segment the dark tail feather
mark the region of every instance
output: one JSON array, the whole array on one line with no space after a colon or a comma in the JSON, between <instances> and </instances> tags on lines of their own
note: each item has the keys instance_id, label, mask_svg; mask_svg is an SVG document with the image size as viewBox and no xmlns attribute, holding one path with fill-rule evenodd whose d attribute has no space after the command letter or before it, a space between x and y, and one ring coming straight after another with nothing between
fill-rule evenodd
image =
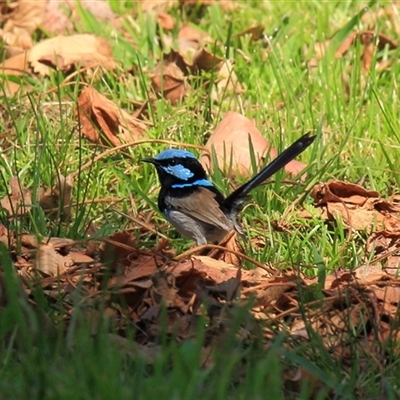
<instances>
[{"instance_id":1,"label":"dark tail feather","mask_svg":"<svg viewBox=\"0 0 400 400\"><path fill-rule=\"evenodd\" d=\"M269 178L301 153L312 144L316 136L312 136L310 132L305 134L279 155L268 165L248 182L241 186L232 193L224 200L223 205L226 209L230 209L236 205L240 204L249 192Z\"/></svg>"}]
</instances>

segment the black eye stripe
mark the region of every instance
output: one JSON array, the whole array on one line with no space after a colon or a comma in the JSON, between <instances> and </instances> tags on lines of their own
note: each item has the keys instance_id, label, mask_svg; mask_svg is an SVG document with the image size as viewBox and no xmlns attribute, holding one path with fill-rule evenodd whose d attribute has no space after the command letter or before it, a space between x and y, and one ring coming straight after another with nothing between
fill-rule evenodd
<instances>
[{"instance_id":1,"label":"black eye stripe","mask_svg":"<svg viewBox=\"0 0 400 400\"><path fill-rule=\"evenodd\" d=\"M189 166L192 164L191 159L189 162L187 158L174 158L172 159L166 159L158 161L159 164L166 167L170 165L178 165L180 164L185 166ZM194 161L197 162L197 160Z\"/></svg>"}]
</instances>

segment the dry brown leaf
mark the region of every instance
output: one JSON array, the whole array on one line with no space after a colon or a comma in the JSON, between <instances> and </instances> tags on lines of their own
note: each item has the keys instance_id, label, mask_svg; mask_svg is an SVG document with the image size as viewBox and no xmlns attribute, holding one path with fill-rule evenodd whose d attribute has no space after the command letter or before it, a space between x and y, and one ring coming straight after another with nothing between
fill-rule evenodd
<instances>
[{"instance_id":1,"label":"dry brown leaf","mask_svg":"<svg viewBox=\"0 0 400 400\"><path fill-rule=\"evenodd\" d=\"M183 39L174 40L174 38L170 35L163 35L162 40L163 46L167 49L175 49L183 58L188 66L192 65L193 55L198 48L199 44L194 41Z\"/></svg>"},{"instance_id":2,"label":"dry brown leaf","mask_svg":"<svg viewBox=\"0 0 400 400\"><path fill-rule=\"evenodd\" d=\"M335 57L338 58L345 56L351 47L359 41L362 45L361 60L361 65L364 71L365 72L369 72L373 58L377 50L383 50L386 46L391 50L398 48L398 43L382 33L375 34L377 32L364 30L359 32L353 32L348 35L341 44L335 53ZM316 43L314 47L316 59L310 61L310 66L316 66L316 62L325 56L327 50L331 44L332 40L330 39L323 42ZM379 71L387 67L388 63L387 61L377 60L376 66Z\"/></svg>"},{"instance_id":3,"label":"dry brown leaf","mask_svg":"<svg viewBox=\"0 0 400 400\"><path fill-rule=\"evenodd\" d=\"M174 306L176 299L178 291L175 285L175 282L172 275L167 275L163 270L158 270L153 274L151 278L153 285L151 289L151 296L155 304L159 305L162 301L168 308Z\"/></svg>"},{"instance_id":4,"label":"dry brown leaf","mask_svg":"<svg viewBox=\"0 0 400 400\"><path fill-rule=\"evenodd\" d=\"M195 26L191 25L187 25L183 24L178 33L178 38L175 42L172 37L164 35L163 40L164 43L167 48L175 48L182 57L183 57L188 68L192 69L193 63L193 59L196 52L202 44L206 42L210 39L207 33L203 31L199 28Z\"/></svg>"},{"instance_id":5,"label":"dry brown leaf","mask_svg":"<svg viewBox=\"0 0 400 400\"><path fill-rule=\"evenodd\" d=\"M167 267L167 272L173 274L177 280L182 279L186 282L186 281L191 274L195 275L195 280L202 279L208 282L212 281L214 285L221 283L228 279L235 278L237 273L238 268L221 260L215 259L209 256L195 256L190 260L183 261L175 265ZM244 270L241 273L241 280L247 284L256 284L264 280L266 272L262 270L255 269L250 271Z\"/></svg>"},{"instance_id":6,"label":"dry brown leaf","mask_svg":"<svg viewBox=\"0 0 400 400\"><path fill-rule=\"evenodd\" d=\"M102 262L107 263L107 264L111 262L112 268L116 269L120 266L125 265L129 265L130 263L128 256L132 255L136 258L138 255L137 250L137 246L135 238L130 232L124 231L114 233L112 236L111 236L104 240L105 244L100 254Z\"/></svg>"},{"instance_id":7,"label":"dry brown leaf","mask_svg":"<svg viewBox=\"0 0 400 400\"><path fill-rule=\"evenodd\" d=\"M196 26L189 24L183 24L180 28L180 29L178 33L178 39L194 42L200 43L210 38L207 32L206 32L202 30Z\"/></svg>"},{"instance_id":8,"label":"dry brown leaf","mask_svg":"<svg viewBox=\"0 0 400 400\"><path fill-rule=\"evenodd\" d=\"M234 253L242 253L244 252L243 248L241 244L238 240L238 236L237 232L233 232L229 234L221 241L220 246L222 246L227 250L214 250L210 251L209 256L218 260L222 260L228 264L236 267L240 267L242 263L242 259Z\"/></svg>"},{"instance_id":9,"label":"dry brown leaf","mask_svg":"<svg viewBox=\"0 0 400 400\"><path fill-rule=\"evenodd\" d=\"M146 127L142 122L128 114L126 111L120 109L110 100L93 88L89 86L81 92L78 100L79 116L79 120L82 127L82 132L85 137L96 143L100 142L107 145L120 146L123 142L128 143L137 140L145 135Z\"/></svg>"},{"instance_id":10,"label":"dry brown leaf","mask_svg":"<svg viewBox=\"0 0 400 400\"><path fill-rule=\"evenodd\" d=\"M209 151L209 153L203 153L201 157L201 161L204 167L210 170L214 167L211 164L211 156L215 150L219 166L226 174L230 173L236 175L248 176L250 174L251 162L250 141L254 152L258 166L262 164L262 158L265 152L270 146L267 140L261 134L250 119L236 112L231 111L226 113L208 140L205 146ZM272 148L271 153L272 157L276 155L276 151Z\"/></svg>"},{"instance_id":11,"label":"dry brown leaf","mask_svg":"<svg viewBox=\"0 0 400 400\"><path fill-rule=\"evenodd\" d=\"M121 232L114 235L106 241L107 245L101 255L102 262L111 264L112 269L118 271L119 275L111 277L108 286L110 288L117 288L122 290L128 287L135 288L142 288L149 289L152 285L151 280L151 276L158 270L160 265L164 262L158 255L142 253L135 248L135 240L132 235L127 232Z\"/></svg>"},{"instance_id":12,"label":"dry brown leaf","mask_svg":"<svg viewBox=\"0 0 400 400\"><path fill-rule=\"evenodd\" d=\"M73 264L87 264L95 262L93 261L95 260L91 257L81 252L76 251L72 251L68 253L68 255L70 259Z\"/></svg>"},{"instance_id":13,"label":"dry brown leaf","mask_svg":"<svg viewBox=\"0 0 400 400\"><path fill-rule=\"evenodd\" d=\"M259 286L256 286L257 290L253 292L253 288L247 290L255 295L255 307L262 307L265 309L271 309L271 305L272 305L286 293L292 291L296 285L293 279L286 276L276 277L264 278Z\"/></svg>"},{"instance_id":14,"label":"dry brown leaf","mask_svg":"<svg viewBox=\"0 0 400 400\"><path fill-rule=\"evenodd\" d=\"M6 44L19 47L23 49L28 49L32 47L32 42L31 35L42 22L44 17L47 1L45 0L18 0L15 4L15 8L9 17L3 29L2 38Z\"/></svg>"},{"instance_id":15,"label":"dry brown leaf","mask_svg":"<svg viewBox=\"0 0 400 400\"><path fill-rule=\"evenodd\" d=\"M186 276L189 274L196 274L196 278L202 277L212 281L215 283L220 283L227 279L234 278L238 269L220 260L216 260L207 256L196 256L191 260L180 262L179 264L169 267L167 271L173 274L177 279L182 276Z\"/></svg>"},{"instance_id":16,"label":"dry brown leaf","mask_svg":"<svg viewBox=\"0 0 400 400\"><path fill-rule=\"evenodd\" d=\"M324 289L328 291L329 290L337 289L339 287L345 284L354 283L355 279L355 277L353 273L346 271L337 270L332 273L326 276ZM316 284L318 279L314 279L314 284Z\"/></svg>"},{"instance_id":17,"label":"dry brown leaf","mask_svg":"<svg viewBox=\"0 0 400 400\"><path fill-rule=\"evenodd\" d=\"M397 305L400 303L400 286L391 286L387 285L387 286L380 288L382 287L372 287L371 289L379 300L389 303Z\"/></svg>"},{"instance_id":18,"label":"dry brown leaf","mask_svg":"<svg viewBox=\"0 0 400 400\"><path fill-rule=\"evenodd\" d=\"M379 198L379 192L367 190L360 186L355 184L339 181L333 181L327 183L317 184L312 190L311 195L314 199L316 205L321 212L322 217L327 220L334 220L340 217L347 226L352 229L369 231L376 230L400 231L400 207L398 204Z\"/></svg>"},{"instance_id":19,"label":"dry brown leaf","mask_svg":"<svg viewBox=\"0 0 400 400\"><path fill-rule=\"evenodd\" d=\"M216 69L217 71L221 68L222 64L225 60L222 58L210 52L204 48L200 48L195 54L193 58L193 68L195 72L200 70L208 72Z\"/></svg>"},{"instance_id":20,"label":"dry brown leaf","mask_svg":"<svg viewBox=\"0 0 400 400\"><path fill-rule=\"evenodd\" d=\"M35 268L41 272L46 275L53 276L58 275L63 273L72 265L72 261L69 256L63 256L57 252L51 244L41 244L38 248L36 256L35 264Z\"/></svg>"},{"instance_id":21,"label":"dry brown leaf","mask_svg":"<svg viewBox=\"0 0 400 400\"><path fill-rule=\"evenodd\" d=\"M320 337L321 343L342 367L345 372L354 364L352 358L355 348L363 349L358 354L360 364L371 362L369 358L362 357L366 353L379 361L387 361L387 353L382 354L382 346L387 341L398 341L400 337L397 327L400 296L400 279L391 277L380 269L365 266L353 271L339 270L327 277L325 289L315 297L315 284L317 279L303 278L300 270L287 270L283 276L268 277L265 270L245 271L209 257L200 256L177 264L158 251L137 250L133 236L126 232L121 232L109 242L122 250L121 257L125 259L124 268L117 271L108 269L101 261L83 268L68 269L69 262L92 264L92 259L82 258L81 252L70 248L76 243L58 238L47 239L45 246L30 234L21 238L22 245L30 247L26 253L33 254L31 248L45 249L41 264L38 253L36 263L39 267L45 265L44 273L57 275L65 266L64 276L48 276L40 281L48 296L58 298L62 292L66 314L72 310L71 296L76 296L89 304L96 304L105 294L103 282L109 275L108 288L112 290L112 302L108 302L104 313L118 328L125 337L127 323L140 327L131 341L119 340L116 334L113 340L120 343L120 349L134 357L140 354L151 362L154 355L151 350L165 332L180 342L194 339L200 316L202 324L206 323L210 328L205 331L206 342L214 344L215 351L219 351L235 318L235 309L251 298L256 307L251 312L263 321L261 326L250 316L239 330L234 332L240 343L249 343L256 334L264 333L264 343L267 347L277 334L284 333L289 340L283 343L289 350L301 340L306 345L310 344L314 335L309 335L312 329ZM310 386L310 390L318 396L320 390L329 391L308 371L303 369L284 375L286 389L296 392L302 390L302 379ZM101 316L99 310L90 307L86 318L93 322L94 334ZM22 270L33 267L19 255L16 264L19 273L25 277ZM380 246L392 245L397 241L396 237L385 234ZM203 367L209 362L210 350L206 347ZM7 235L6 229L0 227L0 235ZM164 305L167 309L165 313L160 313ZM121 309L127 317L121 318ZM70 254L63 258L60 254Z\"/></svg>"},{"instance_id":22,"label":"dry brown leaf","mask_svg":"<svg viewBox=\"0 0 400 400\"><path fill-rule=\"evenodd\" d=\"M368 190L359 185L341 181L332 181L327 183L318 184L312 189L311 194L317 205L322 205L331 202L344 202L361 206L365 204L368 198L379 198L379 192Z\"/></svg>"},{"instance_id":23,"label":"dry brown leaf","mask_svg":"<svg viewBox=\"0 0 400 400\"><path fill-rule=\"evenodd\" d=\"M35 72L41 75L49 75L49 66L63 71L67 71L74 67L91 68L103 67L107 69L114 69L116 66L111 54L111 47L109 43L106 39L89 34L78 34L69 36L60 36L42 41L34 46L29 53L28 60Z\"/></svg>"},{"instance_id":24,"label":"dry brown leaf","mask_svg":"<svg viewBox=\"0 0 400 400\"><path fill-rule=\"evenodd\" d=\"M0 73L5 76L3 81L6 93L7 96L11 96L18 92L20 88L19 84L7 79L7 75L14 76L21 76L26 73L27 65L27 60L28 54L27 52L23 52L8 59L2 62L0 69Z\"/></svg>"},{"instance_id":25,"label":"dry brown leaf","mask_svg":"<svg viewBox=\"0 0 400 400\"><path fill-rule=\"evenodd\" d=\"M227 112L208 140L205 147L209 150L209 153L203 153L201 157L201 163L205 168L210 170L215 167L211 163L211 156L215 150L219 167L223 170L225 174L248 176L252 173L251 169L252 165L251 150L250 144L254 152L256 163L260 168L263 163L263 159L268 155L271 159L277 156L277 150L271 147L270 143L264 138L250 119L236 112ZM306 165L300 162L294 160L285 166L285 170L293 175L297 175Z\"/></svg>"},{"instance_id":26,"label":"dry brown leaf","mask_svg":"<svg viewBox=\"0 0 400 400\"><path fill-rule=\"evenodd\" d=\"M188 74L188 68L183 58L178 52L171 50L170 54L164 55L163 59L157 65L151 77L151 84L154 90L158 95L162 96L168 100L173 104L175 104L181 100L187 92L189 87L186 81L186 77Z\"/></svg>"},{"instance_id":27,"label":"dry brown leaf","mask_svg":"<svg viewBox=\"0 0 400 400\"><path fill-rule=\"evenodd\" d=\"M233 92L240 94L243 90L233 69L233 64L230 60L226 60L211 53L204 48L194 51L198 46L198 41L180 38L178 41L179 51L171 50L169 54L164 54L163 58L157 65L151 77L151 81L152 87L157 94L169 100L174 104L183 99L190 87L188 80L192 75L199 74L203 71L207 71L215 70L216 73L213 78L212 98L218 102L226 93ZM172 38L166 37L163 42L168 46L173 45ZM210 84L209 80L206 84Z\"/></svg>"},{"instance_id":28,"label":"dry brown leaf","mask_svg":"<svg viewBox=\"0 0 400 400\"><path fill-rule=\"evenodd\" d=\"M27 247L28 249L31 248L38 248L39 244L39 242L37 236L33 234L22 234L20 238L21 242L21 245Z\"/></svg>"},{"instance_id":29,"label":"dry brown leaf","mask_svg":"<svg viewBox=\"0 0 400 400\"><path fill-rule=\"evenodd\" d=\"M240 297L241 283L241 269L237 269L237 273L234 278L230 278L214 286L206 287L208 294L217 295L218 297L222 297L225 301L232 301Z\"/></svg>"},{"instance_id":30,"label":"dry brown leaf","mask_svg":"<svg viewBox=\"0 0 400 400\"><path fill-rule=\"evenodd\" d=\"M25 189L21 186L19 181L17 177L11 177L9 182L10 188L10 194L2 198L0 202L2 208L11 216L24 215L29 212L32 204L31 190Z\"/></svg>"},{"instance_id":31,"label":"dry brown leaf","mask_svg":"<svg viewBox=\"0 0 400 400\"><path fill-rule=\"evenodd\" d=\"M342 219L346 226L352 229L369 231L372 229L378 229L380 230L385 228L385 217L374 210L370 210L362 207L355 206L351 204L337 203L328 203L325 208L326 212L322 214L323 218L327 220L333 220Z\"/></svg>"},{"instance_id":32,"label":"dry brown leaf","mask_svg":"<svg viewBox=\"0 0 400 400\"><path fill-rule=\"evenodd\" d=\"M265 25L261 24L254 26L242 31L234 36L240 37L243 36L250 35L252 40L255 41L262 39L264 37Z\"/></svg>"},{"instance_id":33,"label":"dry brown leaf","mask_svg":"<svg viewBox=\"0 0 400 400\"><path fill-rule=\"evenodd\" d=\"M371 284L382 280L386 275L382 268L381 264L376 264L372 265L364 265L357 268L352 271L352 274L358 279L359 283L364 285L367 284Z\"/></svg>"},{"instance_id":34,"label":"dry brown leaf","mask_svg":"<svg viewBox=\"0 0 400 400\"><path fill-rule=\"evenodd\" d=\"M72 198L72 193L73 183L71 175L65 177L61 174L58 174L57 177L58 182L52 188L45 191L42 189L39 190L39 204L42 208L46 214L54 217L60 215L61 220L66 220L69 218Z\"/></svg>"},{"instance_id":35,"label":"dry brown leaf","mask_svg":"<svg viewBox=\"0 0 400 400\"><path fill-rule=\"evenodd\" d=\"M355 44L356 40L360 40L362 45L367 46L372 43L376 43L379 50L383 50L387 45L390 50L396 49L398 47L397 43L386 35L379 32L377 36L374 31L362 31L358 32L353 32L348 35L344 40L336 51L334 56L337 58L343 57L349 50L352 45ZM329 39L327 41L315 43L315 53L318 60L324 57L328 48L333 40Z\"/></svg>"},{"instance_id":36,"label":"dry brown leaf","mask_svg":"<svg viewBox=\"0 0 400 400\"><path fill-rule=\"evenodd\" d=\"M157 23L165 30L172 30L174 27L176 22L174 18L169 14L161 11L157 15Z\"/></svg>"},{"instance_id":37,"label":"dry brown leaf","mask_svg":"<svg viewBox=\"0 0 400 400\"><path fill-rule=\"evenodd\" d=\"M399 269L400 259L399 255L400 251L400 231L392 231L386 230L384 231L373 232L368 238L367 241L367 252L373 255L381 261L386 260L385 272L393 275L397 275Z\"/></svg>"},{"instance_id":38,"label":"dry brown leaf","mask_svg":"<svg viewBox=\"0 0 400 400\"><path fill-rule=\"evenodd\" d=\"M79 66L86 68L104 67L112 70L116 65L111 56L111 49L108 43L105 39L96 37L92 35L73 35L75 36L64 37L60 36L55 38L45 40L37 44L31 49L27 51L16 55L2 62L0 72L5 75L18 76L35 72L44 75L48 75L50 71L49 67L67 71L74 67ZM20 85L9 80L5 80L6 95L10 96L16 93L20 89Z\"/></svg>"},{"instance_id":39,"label":"dry brown leaf","mask_svg":"<svg viewBox=\"0 0 400 400\"><path fill-rule=\"evenodd\" d=\"M19 238L22 246L26 248L26 250L30 252L31 249L37 249L44 243L51 246L54 250L60 250L64 253L69 251L76 243L76 241L71 239L65 238L53 237L49 237L43 238L42 242L38 240L37 236L33 234L22 234Z\"/></svg>"},{"instance_id":40,"label":"dry brown leaf","mask_svg":"<svg viewBox=\"0 0 400 400\"><path fill-rule=\"evenodd\" d=\"M340 57L346 54L350 47L357 39L360 40L361 44L365 46L368 46L372 44L376 44L377 50L382 50L386 47L388 47L390 51L396 49L398 46L397 42L393 40L386 35L381 33L376 34L376 32L372 31L359 31L361 32L354 33L349 36L342 45L336 52L336 57Z\"/></svg>"}]
</instances>

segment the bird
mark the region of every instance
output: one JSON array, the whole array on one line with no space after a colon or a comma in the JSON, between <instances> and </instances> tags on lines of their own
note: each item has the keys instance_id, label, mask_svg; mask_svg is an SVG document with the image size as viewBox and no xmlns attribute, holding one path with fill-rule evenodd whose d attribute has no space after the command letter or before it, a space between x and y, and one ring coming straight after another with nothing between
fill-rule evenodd
<instances>
[{"instance_id":1,"label":"bird","mask_svg":"<svg viewBox=\"0 0 400 400\"><path fill-rule=\"evenodd\" d=\"M250 192L264 182L296 157L312 144L316 137L309 132L301 137L279 155L251 179L239 187L226 197L220 192L208 178L205 170L194 154L188 150L174 149L175 148L164 150L153 158L142 158L142 162L153 164L157 172L161 187L158 198L158 208L167 220L180 234L193 240L200 246L209 243L219 244L225 236L235 229L240 234L244 233L238 220L238 216Z\"/></svg>"}]
</instances>

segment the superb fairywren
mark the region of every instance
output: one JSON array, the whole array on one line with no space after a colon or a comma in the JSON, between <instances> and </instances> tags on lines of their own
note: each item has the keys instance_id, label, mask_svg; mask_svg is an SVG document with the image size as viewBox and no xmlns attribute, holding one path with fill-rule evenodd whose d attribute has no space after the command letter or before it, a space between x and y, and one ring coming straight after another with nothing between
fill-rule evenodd
<instances>
[{"instance_id":1,"label":"superb fairywren","mask_svg":"<svg viewBox=\"0 0 400 400\"><path fill-rule=\"evenodd\" d=\"M185 150L171 149L163 151L155 157L141 160L155 165L161 185L161 189L158 199L158 207L170 223L183 235L195 240L199 246L210 242L215 243L219 242L230 232L235 229L241 234L241 229L237 216L249 192L282 168L302 152L314 141L315 137L307 133L295 142L249 181L237 189L226 198L221 193L207 178L204 168L192 153Z\"/></svg>"}]
</instances>

